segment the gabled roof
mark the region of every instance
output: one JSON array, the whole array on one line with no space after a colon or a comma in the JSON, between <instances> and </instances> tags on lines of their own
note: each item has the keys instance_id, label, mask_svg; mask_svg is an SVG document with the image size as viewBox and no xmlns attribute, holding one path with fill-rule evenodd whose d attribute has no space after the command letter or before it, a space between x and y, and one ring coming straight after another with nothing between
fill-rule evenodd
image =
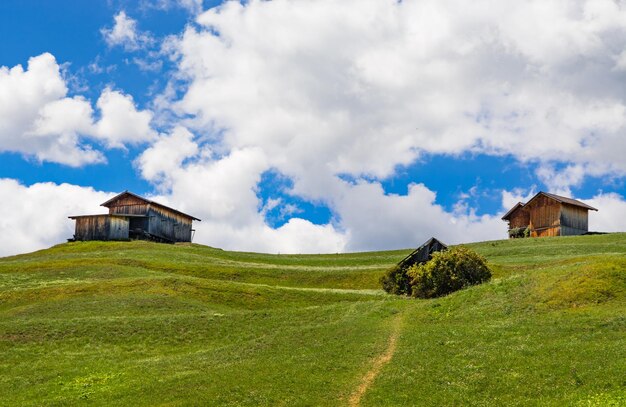
<instances>
[{"instance_id":1,"label":"gabled roof","mask_svg":"<svg viewBox=\"0 0 626 407\"><path fill-rule=\"evenodd\" d=\"M433 253L439 251L446 250L448 246L433 237L412 252L402 260L397 265L403 268L408 267L414 264L421 263L428 261Z\"/></svg>"},{"instance_id":2,"label":"gabled roof","mask_svg":"<svg viewBox=\"0 0 626 407\"><path fill-rule=\"evenodd\" d=\"M577 200L541 191L538 193L525 204L527 205L537 198L541 195L543 195L558 202L575 206L581 207L585 209L597 211L597 209Z\"/></svg>"},{"instance_id":3,"label":"gabled roof","mask_svg":"<svg viewBox=\"0 0 626 407\"><path fill-rule=\"evenodd\" d=\"M150 204L156 206L166 209L179 214L197 221L200 221L200 219L184 213L175 209L159 203L154 201L152 201L138 195L128 191L124 191L105 202L101 204L101 206L110 207L112 203L120 199L125 196L131 196L138 199Z\"/></svg>"},{"instance_id":4,"label":"gabled roof","mask_svg":"<svg viewBox=\"0 0 626 407\"><path fill-rule=\"evenodd\" d=\"M501 219L504 220L508 220L511 215L519 208L523 207L525 205L521 202L519 202L509 210Z\"/></svg>"}]
</instances>

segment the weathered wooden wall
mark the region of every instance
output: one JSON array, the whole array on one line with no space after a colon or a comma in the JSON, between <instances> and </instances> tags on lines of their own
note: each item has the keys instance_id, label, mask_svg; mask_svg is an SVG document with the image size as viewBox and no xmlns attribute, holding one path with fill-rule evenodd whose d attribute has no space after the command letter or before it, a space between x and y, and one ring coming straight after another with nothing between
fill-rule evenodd
<instances>
[{"instance_id":1,"label":"weathered wooden wall","mask_svg":"<svg viewBox=\"0 0 626 407\"><path fill-rule=\"evenodd\" d=\"M561 234L561 227L559 226L553 226L551 227L543 228L539 229L535 229L531 231L531 237L547 237L560 236Z\"/></svg>"},{"instance_id":2,"label":"weathered wooden wall","mask_svg":"<svg viewBox=\"0 0 626 407\"><path fill-rule=\"evenodd\" d=\"M561 203L558 202L545 196L539 196L524 206L529 211L530 217L531 237L553 236L558 236L560 233L560 215Z\"/></svg>"},{"instance_id":3,"label":"weathered wooden wall","mask_svg":"<svg viewBox=\"0 0 626 407\"><path fill-rule=\"evenodd\" d=\"M129 223L127 218L107 215L93 215L87 216L76 217L75 240L124 240L129 238Z\"/></svg>"},{"instance_id":4,"label":"weathered wooden wall","mask_svg":"<svg viewBox=\"0 0 626 407\"><path fill-rule=\"evenodd\" d=\"M143 215L147 215L149 207L149 203L145 201L139 199L132 196L125 196L109 204L109 214L120 214Z\"/></svg>"},{"instance_id":5,"label":"weathered wooden wall","mask_svg":"<svg viewBox=\"0 0 626 407\"><path fill-rule=\"evenodd\" d=\"M561 211L561 216L560 221L562 229L561 236L572 235L579 235L588 232L588 211L587 209L571 205L563 205Z\"/></svg>"},{"instance_id":6,"label":"weathered wooden wall","mask_svg":"<svg viewBox=\"0 0 626 407\"><path fill-rule=\"evenodd\" d=\"M156 236L175 242L191 242L192 221L191 219L176 212L155 205L151 205L148 212L149 218L149 225L148 232Z\"/></svg>"},{"instance_id":7,"label":"weathered wooden wall","mask_svg":"<svg viewBox=\"0 0 626 407\"><path fill-rule=\"evenodd\" d=\"M526 228L530 223L530 214L526 208L519 208L509 216L509 229L518 228Z\"/></svg>"}]
</instances>

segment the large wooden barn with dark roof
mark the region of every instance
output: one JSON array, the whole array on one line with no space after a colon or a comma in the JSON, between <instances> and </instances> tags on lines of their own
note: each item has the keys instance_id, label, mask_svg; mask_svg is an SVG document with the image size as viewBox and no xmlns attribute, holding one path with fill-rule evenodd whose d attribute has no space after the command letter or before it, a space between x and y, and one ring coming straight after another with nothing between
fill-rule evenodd
<instances>
[{"instance_id":1,"label":"large wooden barn with dark roof","mask_svg":"<svg viewBox=\"0 0 626 407\"><path fill-rule=\"evenodd\" d=\"M588 210L598 211L597 209L574 199L543 192L539 192L525 204L520 202L512 208L501 218L509 223L509 237L520 237L519 232L527 229L529 237L559 236L580 235L588 232Z\"/></svg>"},{"instance_id":2,"label":"large wooden barn with dark roof","mask_svg":"<svg viewBox=\"0 0 626 407\"><path fill-rule=\"evenodd\" d=\"M126 190L100 205L109 208L109 214L73 216L68 217L76 221L75 234L72 240L117 240L140 239L171 243L180 242L191 242L193 234L192 222L199 219L169 207L142 197Z\"/></svg>"}]
</instances>

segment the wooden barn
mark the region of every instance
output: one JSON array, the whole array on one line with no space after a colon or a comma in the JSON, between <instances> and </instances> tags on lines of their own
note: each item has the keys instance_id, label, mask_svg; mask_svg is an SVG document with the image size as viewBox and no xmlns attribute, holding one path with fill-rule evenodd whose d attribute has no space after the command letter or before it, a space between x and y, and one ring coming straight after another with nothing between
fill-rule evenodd
<instances>
[{"instance_id":1,"label":"wooden barn","mask_svg":"<svg viewBox=\"0 0 626 407\"><path fill-rule=\"evenodd\" d=\"M539 192L525 204L519 202L501 218L508 222L509 237L523 237L522 231L527 230L527 236L532 237L557 236L580 235L588 232L588 210L598 211L597 209L574 199L543 192Z\"/></svg>"},{"instance_id":2,"label":"wooden barn","mask_svg":"<svg viewBox=\"0 0 626 407\"><path fill-rule=\"evenodd\" d=\"M192 221L201 221L192 216L161 204L144 198L131 192L125 191L100 205L109 208L109 214L74 216L68 218L76 220L75 233L72 240L117 240L140 239L171 243L180 242L191 242L193 235Z\"/></svg>"}]
</instances>

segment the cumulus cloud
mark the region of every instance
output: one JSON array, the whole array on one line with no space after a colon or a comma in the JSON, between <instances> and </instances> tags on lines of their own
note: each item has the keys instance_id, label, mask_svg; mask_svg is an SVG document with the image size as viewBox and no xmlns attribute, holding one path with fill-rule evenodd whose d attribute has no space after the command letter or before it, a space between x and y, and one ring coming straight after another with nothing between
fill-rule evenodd
<instances>
[{"instance_id":1,"label":"cumulus cloud","mask_svg":"<svg viewBox=\"0 0 626 407\"><path fill-rule=\"evenodd\" d=\"M193 141L194 135L183 127L178 127L173 130L171 134L162 136L139 156L135 163L140 170L144 179L154 182L168 180L167 175L178 170L185 159L195 156L198 152L198 145ZM161 187L164 184L160 183Z\"/></svg>"},{"instance_id":2,"label":"cumulus cloud","mask_svg":"<svg viewBox=\"0 0 626 407\"><path fill-rule=\"evenodd\" d=\"M346 249L346 236L332 225L316 225L305 219L291 219L277 230L266 224L256 190L262 173L268 169L266 156L258 149L247 149L235 150L223 157L215 157L211 151L205 148L201 149L191 140L192 136L186 129L178 128L169 135L163 137L141 155L136 163L145 178L157 181L159 186L169 186L168 190L154 198L200 218L202 222L195 224L197 242L233 250L246 250L267 252L300 253L340 252ZM195 160L183 164L185 158L197 156Z\"/></svg>"},{"instance_id":3,"label":"cumulus cloud","mask_svg":"<svg viewBox=\"0 0 626 407\"><path fill-rule=\"evenodd\" d=\"M135 143L150 140L156 136L150 125L152 113L148 111L138 111L130 96L108 88L103 91L96 105L100 114L99 120L94 120L94 112L90 102L81 96L68 97L67 85L61 75L59 65L51 54L46 53L29 59L26 71L21 65L10 68L0 66L0 151L12 151L35 157L40 161L54 162L76 167L91 163L105 162L105 156L88 142L95 140L103 141L108 147L122 147L124 143Z\"/></svg>"},{"instance_id":4,"label":"cumulus cloud","mask_svg":"<svg viewBox=\"0 0 626 407\"><path fill-rule=\"evenodd\" d=\"M101 119L95 124L94 135L107 143L109 147L122 147L126 143L138 143L151 140L156 137L156 132L149 126L152 119L152 113L146 110L142 111L136 110L132 96L106 88L102 93L97 102L97 106L101 112Z\"/></svg>"},{"instance_id":5,"label":"cumulus cloud","mask_svg":"<svg viewBox=\"0 0 626 407\"><path fill-rule=\"evenodd\" d=\"M626 201L621 195L614 193L600 193L592 198L584 201L586 203L598 209L598 212L592 211L589 212L589 230L601 232L621 232L626 231L626 217L622 215L626 213Z\"/></svg>"},{"instance_id":6,"label":"cumulus cloud","mask_svg":"<svg viewBox=\"0 0 626 407\"><path fill-rule=\"evenodd\" d=\"M465 242L505 238L506 227L498 216L476 216L472 211L460 212L449 212L436 203L436 194L421 184L410 184L407 195L385 194L380 184L363 182L356 185L344 185L344 192L336 202L336 208L341 217L341 226L349 231L350 240L345 248L350 251L363 250L389 249L418 246L433 235L447 243L453 244Z\"/></svg>"},{"instance_id":7,"label":"cumulus cloud","mask_svg":"<svg viewBox=\"0 0 626 407\"><path fill-rule=\"evenodd\" d=\"M101 29L101 33L107 44L109 47L120 46L128 51L135 51L146 47L152 45L155 41L149 33L140 32L137 28L137 21L127 16L125 11L123 10L114 16L114 27Z\"/></svg>"},{"instance_id":8,"label":"cumulus cloud","mask_svg":"<svg viewBox=\"0 0 626 407\"><path fill-rule=\"evenodd\" d=\"M524 203L528 202L531 198L535 196L538 191L536 191L534 186L530 190L526 190L522 188L518 188L511 191L506 190L502 191L502 208L507 211L519 202Z\"/></svg>"},{"instance_id":9,"label":"cumulus cloud","mask_svg":"<svg viewBox=\"0 0 626 407\"><path fill-rule=\"evenodd\" d=\"M30 186L25 186L13 179L0 179L0 196L11 199L0 199L0 211L11 216L3 216L0 221L0 256L16 254L40 249L63 242L74 235L74 222L66 217L72 215L102 213L104 209L98 206L113 194L96 191L94 189L65 184L43 183L37 183Z\"/></svg>"},{"instance_id":10,"label":"cumulus cloud","mask_svg":"<svg viewBox=\"0 0 626 407\"><path fill-rule=\"evenodd\" d=\"M13 151L35 156L41 161L51 161L73 166L79 166L86 163L101 162L104 158L101 153L93 150L90 146L81 144L79 134L89 132L92 124L92 107L85 99L78 96L71 98L67 97L67 87L60 73L59 67L52 55L46 53L29 59L27 71L20 64L12 68L0 67L0 151Z\"/></svg>"},{"instance_id":11,"label":"cumulus cloud","mask_svg":"<svg viewBox=\"0 0 626 407\"><path fill-rule=\"evenodd\" d=\"M538 3L477 1L469 5L465 2L349 0L338 3L333 1L230 2L199 15L198 26L190 26L173 47L178 58L180 71L190 80L185 95L175 106L181 114L195 115L195 128L223 130L223 144L231 149L257 145L267 152L274 165L288 175L306 182L308 173L367 175L382 178L392 175L397 164L409 164L422 153L457 154L468 151L513 156L520 160L544 163L563 162L585 170L583 174L626 174L626 165L617 152L626 149L623 135L626 130L626 106L623 74L613 69L623 50L618 45L626 41L626 6L607 0L572 2L549 1ZM570 187L561 181L561 189ZM310 190L313 196L323 192ZM577 183L578 177L567 177Z\"/></svg>"},{"instance_id":12,"label":"cumulus cloud","mask_svg":"<svg viewBox=\"0 0 626 407\"><path fill-rule=\"evenodd\" d=\"M560 169L555 168L553 165L547 164L543 164L537 169L536 173L538 177L547 187L549 191L558 195L569 196L571 195L571 191L570 187L575 186L579 186L583 181L586 173L585 168L581 165L568 165L567 167Z\"/></svg>"},{"instance_id":13,"label":"cumulus cloud","mask_svg":"<svg viewBox=\"0 0 626 407\"><path fill-rule=\"evenodd\" d=\"M328 196L326 202L338 216L328 224L318 225L294 216L279 228L270 228L265 219L265 211L283 204L280 199L271 200L264 206L257 193L261 174L269 169L269 158L259 148L235 150L226 156L217 156L191 141L191 133L181 128L170 135L164 137L138 159L136 163L146 179L157 181L157 185L169 187L157 198L202 219L196 226L196 241L226 249L289 253L338 252L411 247L419 244L432 236L436 236L450 243L501 238L505 237L506 225L496 216L476 216L471 210L450 212L436 203L436 194L421 184L411 185L406 195L386 194L379 183L362 181L351 183L335 178L332 187L333 194ZM199 157L184 163L184 158Z\"/></svg>"}]
</instances>

